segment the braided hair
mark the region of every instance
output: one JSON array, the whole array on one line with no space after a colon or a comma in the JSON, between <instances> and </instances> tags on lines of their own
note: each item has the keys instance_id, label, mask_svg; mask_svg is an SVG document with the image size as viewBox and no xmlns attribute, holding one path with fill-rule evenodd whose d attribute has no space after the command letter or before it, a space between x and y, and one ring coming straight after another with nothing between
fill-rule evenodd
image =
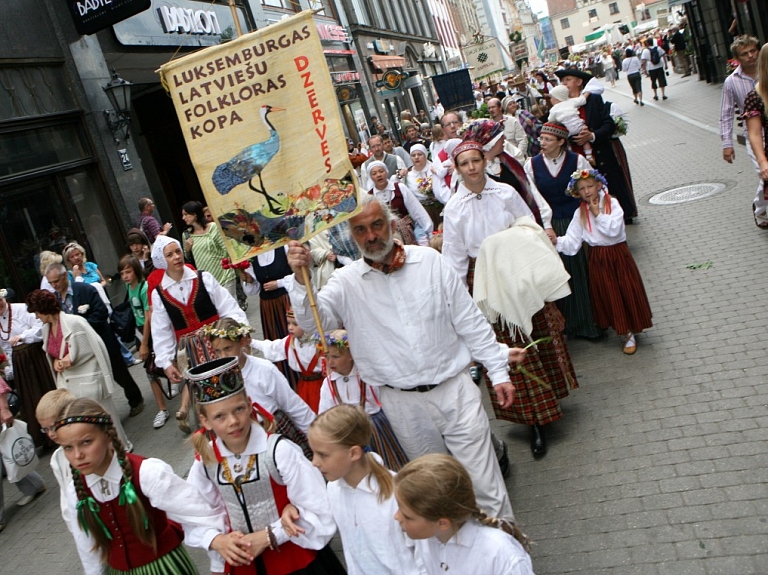
<instances>
[{"instance_id":1,"label":"braided hair","mask_svg":"<svg viewBox=\"0 0 768 575\"><path fill-rule=\"evenodd\" d=\"M428 454L410 462L400 470L395 478L395 487L397 498L418 515L429 521L435 522L443 518L462 525L471 517L483 525L501 529L519 541L526 551L530 550L530 539L521 531L513 521L488 516L478 507L470 477L464 466L451 456L443 454Z\"/></svg>"},{"instance_id":2,"label":"braided hair","mask_svg":"<svg viewBox=\"0 0 768 575\"><path fill-rule=\"evenodd\" d=\"M98 504L90 505L88 492L81 472L77 469L71 468L75 490L77 495L81 529L92 536L95 542L94 549L100 551L102 561L106 563L111 543L111 536L98 515ZM140 497L136 497L134 501L126 503L126 509L133 532L141 542L156 551L157 547L156 536L152 522L148 520L148 515ZM123 484L131 483L133 479L133 469L124 447L118 436L116 428L110 423L86 423L97 427L106 434L112 445L121 467L123 476ZM58 420L79 416L111 418L98 402L87 398L79 398L70 403L58 414Z\"/></svg>"}]
</instances>

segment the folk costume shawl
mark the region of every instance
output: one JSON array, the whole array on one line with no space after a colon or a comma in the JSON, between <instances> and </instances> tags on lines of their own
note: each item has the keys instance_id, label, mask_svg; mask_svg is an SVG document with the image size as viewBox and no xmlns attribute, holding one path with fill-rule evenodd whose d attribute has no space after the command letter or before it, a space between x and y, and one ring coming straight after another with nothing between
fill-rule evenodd
<instances>
[{"instance_id":1,"label":"folk costume shawl","mask_svg":"<svg viewBox=\"0 0 768 575\"><path fill-rule=\"evenodd\" d=\"M533 327L532 318L546 303L565 297L571 293L568 283L570 276L565 270L558 254L551 242L542 229L529 216L518 218L512 227L488 237L482 243L476 259L473 297L479 308L492 324L501 320L513 336L519 332L530 338Z\"/></svg>"}]
</instances>

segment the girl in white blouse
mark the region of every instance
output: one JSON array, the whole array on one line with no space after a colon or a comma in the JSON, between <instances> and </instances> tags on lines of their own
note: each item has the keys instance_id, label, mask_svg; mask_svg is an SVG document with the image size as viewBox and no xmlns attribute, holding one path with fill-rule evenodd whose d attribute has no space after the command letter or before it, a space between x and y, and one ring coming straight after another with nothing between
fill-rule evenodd
<instances>
[{"instance_id":1,"label":"girl in white blouse","mask_svg":"<svg viewBox=\"0 0 768 575\"><path fill-rule=\"evenodd\" d=\"M72 470L72 478L65 486L68 511L63 517L75 539L85 575L102 575L109 572L143 575L150 573L169 575L181 573L194 574L199 573L182 543L206 548L225 530L225 517L202 499L195 488L176 475L168 464L158 459L148 459L126 452L118 436L109 413L95 400L80 397L63 408L55 423L56 438ZM196 536L189 534L194 529Z\"/></svg>"},{"instance_id":2,"label":"girl in white blouse","mask_svg":"<svg viewBox=\"0 0 768 575\"><path fill-rule=\"evenodd\" d=\"M528 550L528 539L513 522L488 517L477 505L470 477L465 468L451 456L443 454L430 454L419 458L406 465L395 478L395 496L399 507L395 517L407 535L415 541L416 557L424 566L428 575L442 575L447 571L451 573L485 573L497 575L534 575Z\"/></svg>"},{"instance_id":3,"label":"girl in white blouse","mask_svg":"<svg viewBox=\"0 0 768 575\"><path fill-rule=\"evenodd\" d=\"M416 566L413 543L403 532L394 519L397 506L394 496L393 473L382 465L380 458L369 450L373 427L362 407L342 404L320 414L310 428L309 439L314 452L313 465L319 469L328 481L327 490L332 513L340 532L349 575L419 575L425 572Z\"/></svg>"},{"instance_id":4,"label":"girl in white blouse","mask_svg":"<svg viewBox=\"0 0 768 575\"><path fill-rule=\"evenodd\" d=\"M627 245L623 210L617 200L609 196L606 179L598 171L585 169L573 173L566 192L582 200L564 236L557 238L557 251L566 255L575 255L585 241L590 247L588 261L590 298L595 322L602 328L612 327L618 335L624 337L624 353L630 355L636 352L637 346L635 335L645 329L652 327L652 314L641 276Z\"/></svg>"},{"instance_id":5,"label":"girl in white blouse","mask_svg":"<svg viewBox=\"0 0 768 575\"><path fill-rule=\"evenodd\" d=\"M321 475L306 458L299 447L278 434L270 434L273 423L271 415L247 396L237 358L229 357L203 363L187 372L195 394L200 420L207 432L192 435L197 456L186 480L199 489L203 500L226 514L230 528L223 531L221 536L212 542L211 573L285 575L298 572L304 575L343 575L344 571L328 544L336 530ZM295 539L282 527L280 517L290 503L299 511L301 532ZM265 428L257 422L256 412L265 420ZM196 538L197 529L191 535Z\"/></svg>"},{"instance_id":6,"label":"girl in white blouse","mask_svg":"<svg viewBox=\"0 0 768 575\"><path fill-rule=\"evenodd\" d=\"M345 404L360 405L370 417L373 426L372 433L371 448L382 457L387 468L396 471L407 463L408 459L393 430L391 425L382 408L378 392L371 386L362 381L349 348L348 335L346 330L339 329L325 334L328 350L326 357L329 375L325 378L321 387L319 413L327 411L336 405Z\"/></svg>"}]
</instances>

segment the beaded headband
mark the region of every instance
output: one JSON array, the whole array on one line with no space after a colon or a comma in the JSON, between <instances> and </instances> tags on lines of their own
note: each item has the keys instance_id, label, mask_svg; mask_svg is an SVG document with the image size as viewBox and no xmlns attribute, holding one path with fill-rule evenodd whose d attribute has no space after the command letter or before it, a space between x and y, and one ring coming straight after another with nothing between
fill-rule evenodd
<instances>
[{"instance_id":1,"label":"beaded headband","mask_svg":"<svg viewBox=\"0 0 768 575\"><path fill-rule=\"evenodd\" d=\"M608 184L606 178L597 170L584 170L573 172L565 193L570 196L579 197L579 195L575 188L578 181L584 179L593 178L602 184L602 186L607 188Z\"/></svg>"},{"instance_id":2,"label":"beaded headband","mask_svg":"<svg viewBox=\"0 0 768 575\"><path fill-rule=\"evenodd\" d=\"M549 134L561 139L568 139L569 135L568 129L563 126L553 123L548 122L543 125L540 132L542 134Z\"/></svg>"},{"instance_id":3,"label":"beaded headband","mask_svg":"<svg viewBox=\"0 0 768 575\"><path fill-rule=\"evenodd\" d=\"M105 414L96 416L88 415L82 415L70 416L57 420L54 425L55 431L66 425L78 423L85 423L99 425L112 425L113 423L111 416Z\"/></svg>"},{"instance_id":4,"label":"beaded headband","mask_svg":"<svg viewBox=\"0 0 768 575\"><path fill-rule=\"evenodd\" d=\"M286 317L291 318L295 318L295 314L293 308L288 308L286 311Z\"/></svg>"},{"instance_id":5,"label":"beaded headband","mask_svg":"<svg viewBox=\"0 0 768 575\"><path fill-rule=\"evenodd\" d=\"M484 153L482 144L478 142L470 140L465 140L456 146L453 151L451 155L455 163L459 155L467 151L473 150L477 150L482 154Z\"/></svg>"},{"instance_id":6,"label":"beaded headband","mask_svg":"<svg viewBox=\"0 0 768 575\"><path fill-rule=\"evenodd\" d=\"M203 363L188 370L186 375L190 382L197 401L201 404L209 404L226 399L231 396L240 392L244 389L244 383L241 371L238 365L238 357L226 357Z\"/></svg>"},{"instance_id":7,"label":"beaded headband","mask_svg":"<svg viewBox=\"0 0 768 575\"><path fill-rule=\"evenodd\" d=\"M213 324L208 324L202 328L204 336L211 338L225 338L233 341L237 341L255 331L249 326L242 324L237 327L232 327L225 329L217 329L213 327Z\"/></svg>"}]
</instances>

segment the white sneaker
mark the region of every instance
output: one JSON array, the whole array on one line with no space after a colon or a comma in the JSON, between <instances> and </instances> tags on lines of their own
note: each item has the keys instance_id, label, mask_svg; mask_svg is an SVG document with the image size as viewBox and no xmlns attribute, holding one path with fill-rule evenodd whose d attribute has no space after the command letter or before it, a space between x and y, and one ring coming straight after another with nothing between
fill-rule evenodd
<instances>
[{"instance_id":1,"label":"white sneaker","mask_svg":"<svg viewBox=\"0 0 768 575\"><path fill-rule=\"evenodd\" d=\"M153 422L153 427L156 429L163 427L169 418L169 412L161 410L157 414Z\"/></svg>"},{"instance_id":2,"label":"white sneaker","mask_svg":"<svg viewBox=\"0 0 768 575\"><path fill-rule=\"evenodd\" d=\"M35 494L31 495L26 495L21 498L17 501L17 506L21 507L26 505L33 501L36 497L46 491L46 487L44 484Z\"/></svg>"},{"instance_id":3,"label":"white sneaker","mask_svg":"<svg viewBox=\"0 0 768 575\"><path fill-rule=\"evenodd\" d=\"M179 395L180 391L180 384L171 384L170 391L170 397L173 398Z\"/></svg>"}]
</instances>

